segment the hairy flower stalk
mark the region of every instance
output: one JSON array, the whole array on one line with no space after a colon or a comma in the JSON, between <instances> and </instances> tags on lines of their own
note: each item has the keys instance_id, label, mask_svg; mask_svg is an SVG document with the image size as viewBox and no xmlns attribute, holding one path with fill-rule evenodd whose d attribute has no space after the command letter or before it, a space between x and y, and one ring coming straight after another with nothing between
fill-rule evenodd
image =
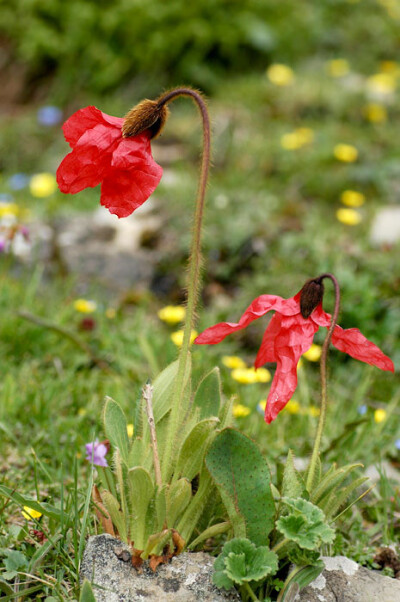
<instances>
[{"instance_id":1,"label":"hairy flower stalk","mask_svg":"<svg viewBox=\"0 0 400 602\"><path fill-rule=\"evenodd\" d=\"M180 351L177 376L175 381L174 402L172 406L163 458L163 480L168 480L170 473L170 467L174 444L181 419L186 413L187 408L183 407L184 399L185 375L188 367L190 340L195 318L196 307L200 291L201 245L202 224L204 211L206 190L208 178L210 161L210 144L211 140L209 115L205 101L199 92L190 88L183 87L174 89L163 94L155 101L145 101L136 107L126 116L123 131L123 136L136 135L142 131L136 126L142 118L146 128L158 134L164 123L167 115L166 109L169 103L179 97L189 97L195 102L201 114L203 127L203 147L201 161L201 166L194 219L193 234L190 253L187 287L187 302L183 341ZM129 128L130 120L134 125L134 129Z\"/></svg>"},{"instance_id":2,"label":"hairy flower stalk","mask_svg":"<svg viewBox=\"0 0 400 602\"><path fill-rule=\"evenodd\" d=\"M326 418L327 402L327 359L330 341L335 327L337 323L340 305L340 289L337 279L332 274L327 273L312 281L309 281L302 290L302 294L300 304L304 303L313 295L315 295L315 289L320 287L320 298L317 304L322 301L323 291L323 279L327 278L331 280L334 286L335 296L335 304L330 326L328 330L323 344L320 362L321 392L321 404L318 425L313 450L308 471L306 487L309 492L312 488L319 456L321 441ZM312 295L308 294L312 288Z\"/></svg>"}]
</instances>

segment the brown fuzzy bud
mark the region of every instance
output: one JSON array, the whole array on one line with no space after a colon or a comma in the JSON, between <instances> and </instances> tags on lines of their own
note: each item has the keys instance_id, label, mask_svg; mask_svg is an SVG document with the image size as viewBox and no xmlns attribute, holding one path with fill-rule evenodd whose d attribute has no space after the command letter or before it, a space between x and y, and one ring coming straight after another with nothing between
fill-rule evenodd
<instances>
[{"instance_id":1,"label":"brown fuzzy bud","mask_svg":"<svg viewBox=\"0 0 400 602\"><path fill-rule=\"evenodd\" d=\"M320 304L323 298L324 290L324 286L321 278L308 280L303 287L300 292L300 310L302 315L305 319L309 317L317 306Z\"/></svg>"},{"instance_id":2,"label":"brown fuzzy bud","mask_svg":"<svg viewBox=\"0 0 400 602\"><path fill-rule=\"evenodd\" d=\"M158 136L162 130L169 114L169 110L165 104L160 105L157 101L145 99L133 108L126 114L122 128L123 137L129 137L136 136L146 130L149 130L151 139Z\"/></svg>"}]
</instances>

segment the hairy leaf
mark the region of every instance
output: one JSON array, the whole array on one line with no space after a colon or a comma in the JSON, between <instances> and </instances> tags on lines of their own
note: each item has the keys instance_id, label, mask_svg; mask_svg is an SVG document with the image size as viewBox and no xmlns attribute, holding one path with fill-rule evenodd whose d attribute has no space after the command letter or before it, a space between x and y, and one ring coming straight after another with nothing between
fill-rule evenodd
<instances>
[{"instance_id":1,"label":"hairy leaf","mask_svg":"<svg viewBox=\"0 0 400 602\"><path fill-rule=\"evenodd\" d=\"M323 511L309 502L301 498L282 498L282 501L289 510L289 514L280 518L276 523L277 528L286 538L295 542L302 548L311 550L316 549L323 543L331 543L335 536L335 531L327 525Z\"/></svg>"},{"instance_id":2,"label":"hairy leaf","mask_svg":"<svg viewBox=\"0 0 400 602\"><path fill-rule=\"evenodd\" d=\"M236 536L246 536L258 546L267 543L269 534L274 525L274 518L275 508L270 487L270 473L265 461L257 445L246 436L228 427L220 433L214 440L206 457L206 464L220 492L223 501L226 507Z\"/></svg>"}]
</instances>

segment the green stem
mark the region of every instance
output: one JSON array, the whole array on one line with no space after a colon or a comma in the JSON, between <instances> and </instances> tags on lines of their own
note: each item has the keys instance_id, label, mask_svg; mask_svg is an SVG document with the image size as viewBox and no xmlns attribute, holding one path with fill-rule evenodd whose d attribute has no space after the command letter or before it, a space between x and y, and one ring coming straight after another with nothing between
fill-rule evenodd
<instances>
[{"instance_id":1,"label":"green stem","mask_svg":"<svg viewBox=\"0 0 400 602\"><path fill-rule=\"evenodd\" d=\"M259 602L259 600L256 596L248 582L245 582L243 585L244 588L247 593L253 601Z\"/></svg>"},{"instance_id":2,"label":"green stem","mask_svg":"<svg viewBox=\"0 0 400 602\"><path fill-rule=\"evenodd\" d=\"M321 387L321 403L319 420L312 454L308 471L306 486L307 491L311 493L311 490L314 482L317 465L319 457L321 441L326 418L327 404L327 358L329 346L334 329L337 323L340 303L340 289L337 279L331 274L327 273L322 275L319 279L322 283L323 278L328 278L333 282L335 293L335 305L331 323L324 341L321 356L320 365Z\"/></svg>"},{"instance_id":3,"label":"green stem","mask_svg":"<svg viewBox=\"0 0 400 602\"><path fill-rule=\"evenodd\" d=\"M285 538L277 544L272 548L272 551L276 553L282 548L289 542L289 539L287 538Z\"/></svg>"},{"instance_id":4,"label":"green stem","mask_svg":"<svg viewBox=\"0 0 400 602\"><path fill-rule=\"evenodd\" d=\"M196 104L201 114L203 127L203 148L201 160L201 166L194 219L193 234L189 262L189 269L187 285L187 300L183 339L179 357L178 371L174 387L174 401L172 406L164 452L163 463L163 476L164 482L169 479L171 472L171 460L181 419L186 413L186 409L183 405L184 398L185 380L188 364L191 333L194 325L196 307L199 295L200 287L201 253L201 244L202 224L204 212L206 190L210 163L210 145L211 139L209 115L206 104L200 93L190 88L178 88L165 93L157 100L160 107L181 96L190 97Z\"/></svg>"}]
</instances>

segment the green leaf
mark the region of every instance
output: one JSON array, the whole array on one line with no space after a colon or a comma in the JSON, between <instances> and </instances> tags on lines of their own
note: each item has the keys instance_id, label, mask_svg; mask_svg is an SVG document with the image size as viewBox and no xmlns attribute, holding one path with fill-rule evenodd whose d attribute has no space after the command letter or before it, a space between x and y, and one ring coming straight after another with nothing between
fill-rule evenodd
<instances>
[{"instance_id":1,"label":"green leaf","mask_svg":"<svg viewBox=\"0 0 400 602\"><path fill-rule=\"evenodd\" d=\"M311 550L318 549L322 543L331 543L334 539L335 535L335 531L326 524L323 511L311 503L301 498L282 498L282 501L289 510L289 514L280 518L276 524L277 529L288 539L295 542L302 548Z\"/></svg>"},{"instance_id":2,"label":"green leaf","mask_svg":"<svg viewBox=\"0 0 400 602\"><path fill-rule=\"evenodd\" d=\"M5 550L4 553L5 556L4 565L7 571L17 571L21 570L25 571L28 567L28 560L22 552L14 550Z\"/></svg>"},{"instance_id":3,"label":"green leaf","mask_svg":"<svg viewBox=\"0 0 400 602\"><path fill-rule=\"evenodd\" d=\"M96 602L96 599L93 592L90 582L86 579L85 579L82 586L80 594L79 602Z\"/></svg>"},{"instance_id":4,"label":"green leaf","mask_svg":"<svg viewBox=\"0 0 400 602\"><path fill-rule=\"evenodd\" d=\"M257 445L246 436L228 427L217 435L210 447L206 459L206 464L219 490L223 501L226 506L236 536L245 534L248 538L258 546L267 543L269 534L274 526L275 507L270 487L270 473L265 461Z\"/></svg>"},{"instance_id":5,"label":"green leaf","mask_svg":"<svg viewBox=\"0 0 400 602\"><path fill-rule=\"evenodd\" d=\"M172 401L172 397L174 390L174 383L178 370L178 364L179 360L172 363L159 374L154 381L153 386L153 412L156 425L171 408ZM191 361L189 361L187 367L187 371L185 375L185 386L190 376L191 370Z\"/></svg>"},{"instance_id":6,"label":"green leaf","mask_svg":"<svg viewBox=\"0 0 400 602\"><path fill-rule=\"evenodd\" d=\"M266 578L268 575L272 575L276 573L278 569L278 558L276 554L264 546L257 547L248 540L242 540L248 544L243 552L239 554L231 552L225 560L226 570L227 575L236 583L240 584L251 581L259 581Z\"/></svg>"},{"instance_id":7,"label":"green leaf","mask_svg":"<svg viewBox=\"0 0 400 602\"><path fill-rule=\"evenodd\" d=\"M14 490L3 485L0 485L0 494L13 501L22 507L27 506L33 510L39 511L44 515L59 522L61 521L61 511L57 508L47 503L43 502L40 503L33 499L24 496L15 491ZM65 515L63 515L64 524L66 520Z\"/></svg>"},{"instance_id":8,"label":"green leaf","mask_svg":"<svg viewBox=\"0 0 400 602\"><path fill-rule=\"evenodd\" d=\"M288 550L288 557L292 563L301 566L305 566L309 565L314 566L321 566L320 552L315 550L309 550L303 549L298 546L295 546Z\"/></svg>"},{"instance_id":9,"label":"green leaf","mask_svg":"<svg viewBox=\"0 0 400 602\"><path fill-rule=\"evenodd\" d=\"M362 467L362 464L358 463L347 465L341 468L337 468L335 464L331 467L321 480L317 487L312 491L311 500L314 503L319 505L325 497L331 493L334 489L338 488L352 471L357 468Z\"/></svg>"},{"instance_id":10,"label":"green leaf","mask_svg":"<svg viewBox=\"0 0 400 602\"><path fill-rule=\"evenodd\" d=\"M167 513L167 491L168 485L164 484L161 488L157 488L156 492L155 501L157 522L158 526L157 529L161 531L165 524Z\"/></svg>"},{"instance_id":11,"label":"green leaf","mask_svg":"<svg viewBox=\"0 0 400 602\"><path fill-rule=\"evenodd\" d=\"M149 504L154 494L154 484L148 471L141 467L136 467L128 471L128 479L131 503L132 503L131 512L131 518L130 537L135 543L136 548L142 549L145 544L146 516Z\"/></svg>"},{"instance_id":12,"label":"green leaf","mask_svg":"<svg viewBox=\"0 0 400 602\"><path fill-rule=\"evenodd\" d=\"M120 537L123 541L127 541L126 525L125 521L126 519L120 509L119 501L108 491L104 490L105 491L101 491L101 497L114 525L118 531Z\"/></svg>"},{"instance_id":13,"label":"green leaf","mask_svg":"<svg viewBox=\"0 0 400 602\"><path fill-rule=\"evenodd\" d=\"M0 579L0 592L2 592L7 595L11 595L15 592L14 591L3 579ZM5 573L1 574L4 575L4 574Z\"/></svg>"},{"instance_id":14,"label":"green leaf","mask_svg":"<svg viewBox=\"0 0 400 602\"><path fill-rule=\"evenodd\" d=\"M127 432L127 423L125 415L118 403L109 397L106 397L106 400L103 413L103 420L105 432L112 445L119 450L123 462L128 466L129 464L129 440Z\"/></svg>"},{"instance_id":15,"label":"green leaf","mask_svg":"<svg viewBox=\"0 0 400 602\"><path fill-rule=\"evenodd\" d=\"M278 556L266 546L257 547L247 539L243 538L235 538L225 544L221 553L214 565L214 568L217 572L226 574L224 579L220 574L217 578L218 581L228 583L233 582L239 585L251 581L260 581L268 576L276 573L278 569ZM225 579L228 577L229 581Z\"/></svg>"},{"instance_id":16,"label":"green leaf","mask_svg":"<svg viewBox=\"0 0 400 602\"><path fill-rule=\"evenodd\" d=\"M294 456L292 450L289 450L285 466L282 483L282 495L290 497L298 497L302 494L304 487L298 474L294 466Z\"/></svg>"},{"instance_id":17,"label":"green leaf","mask_svg":"<svg viewBox=\"0 0 400 602\"><path fill-rule=\"evenodd\" d=\"M202 421L195 425L186 438L180 450L174 473L178 477L184 477L191 481L200 471L203 465L204 457L208 447L211 433L215 430L216 426L219 421L218 418L210 418Z\"/></svg>"},{"instance_id":18,"label":"green leaf","mask_svg":"<svg viewBox=\"0 0 400 602\"><path fill-rule=\"evenodd\" d=\"M294 584L298 584L297 592L308 585L318 577L324 568L324 563L321 561L314 566L306 566L298 570L296 567L291 575L290 573L280 594L280 598L282 602L292 602L293 598L292 593Z\"/></svg>"},{"instance_id":19,"label":"green leaf","mask_svg":"<svg viewBox=\"0 0 400 602\"><path fill-rule=\"evenodd\" d=\"M181 517L192 498L192 490L191 483L185 478L181 478L170 486L167 496L167 523L169 527L174 527L177 519Z\"/></svg>"},{"instance_id":20,"label":"green leaf","mask_svg":"<svg viewBox=\"0 0 400 602\"><path fill-rule=\"evenodd\" d=\"M200 420L206 418L214 416L218 417L221 403L221 381L219 368L216 367L203 378L199 384L194 397L193 406L200 408Z\"/></svg>"}]
</instances>

